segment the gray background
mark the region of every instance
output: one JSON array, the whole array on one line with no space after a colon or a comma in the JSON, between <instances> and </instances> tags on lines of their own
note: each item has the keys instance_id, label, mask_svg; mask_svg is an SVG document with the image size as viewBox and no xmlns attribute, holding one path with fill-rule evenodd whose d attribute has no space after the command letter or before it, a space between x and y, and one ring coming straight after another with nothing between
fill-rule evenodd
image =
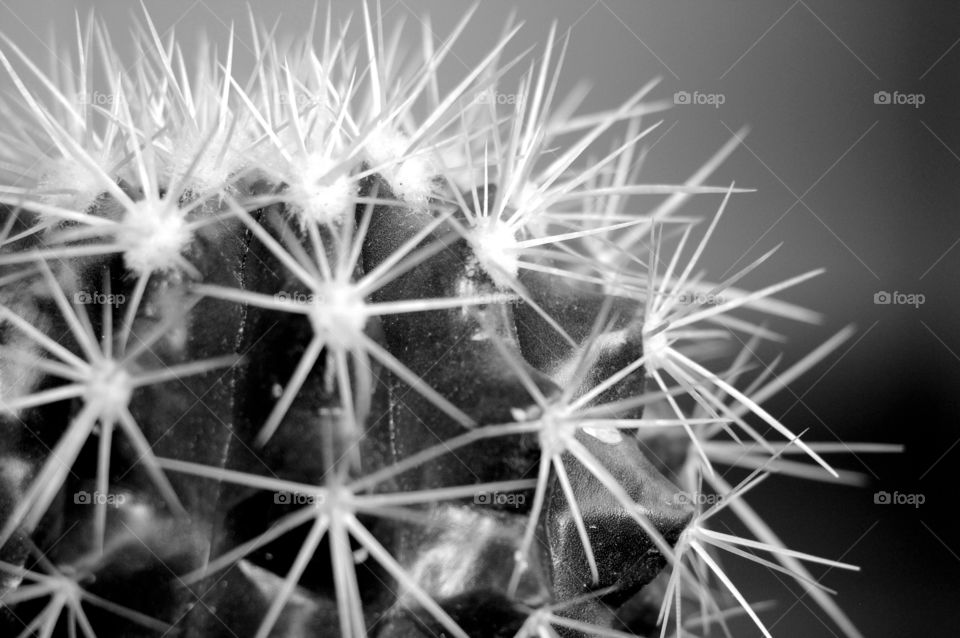
<instances>
[{"instance_id":1,"label":"gray background","mask_svg":"<svg viewBox=\"0 0 960 638\"><path fill-rule=\"evenodd\" d=\"M785 355L792 362L851 321L860 327L856 339L770 404L770 411L813 440L889 441L907 444L904 456L847 458L838 464L872 474L873 486L863 490L824 485L809 490L789 479L775 479L756 494L757 506L792 547L863 565L861 575L815 570L867 636L955 635L960 614L960 526L948 518L960 453L956 388L960 379L960 323L954 294L960 268L960 132L956 80L960 66L960 8L956 3L813 0L650 2L614 0L484 2L444 70L448 87L482 56L497 37L511 8L527 23L510 52L544 41L552 19L573 32L560 92L586 78L594 87L585 108L612 108L654 75L664 79L654 96L669 99L677 90L724 94L722 107L684 105L667 112L645 167L644 181L679 183L744 123L753 128L745 144L710 182L756 187L760 192L735 198L704 262L716 277L785 241L783 248L749 283L755 287L821 265L829 270L825 276L783 296L827 313L823 326L774 324L793 336ZM0 0L0 29L37 60L46 60L49 32L72 35L74 7L84 15L92 7L107 20L121 49L138 5L119 1ZM779 599L779 607L765 615L777 637L831 636L835 631L797 587L761 570L729 561L736 580L750 600ZM203 29L224 42L230 21L237 22L240 42L248 38L245 6L225 0L168 0L147 3L161 33L174 26L185 43ZM383 0L385 24L404 18L415 37L422 14L430 12L438 46L468 4L448 1ZM255 13L271 21L282 12L281 34L295 34L312 10L313 2L254 3ZM877 489L926 495L921 508L873 504ZM922 307L873 304L880 290L925 294ZM875 91L924 94L921 107L874 104ZM688 207L690 213L712 213L717 200L703 197ZM356 2L334 2L337 16L360 8ZM736 621L735 635L756 635L749 623ZM242 65L250 60L238 45Z\"/></svg>"}]
</instances>

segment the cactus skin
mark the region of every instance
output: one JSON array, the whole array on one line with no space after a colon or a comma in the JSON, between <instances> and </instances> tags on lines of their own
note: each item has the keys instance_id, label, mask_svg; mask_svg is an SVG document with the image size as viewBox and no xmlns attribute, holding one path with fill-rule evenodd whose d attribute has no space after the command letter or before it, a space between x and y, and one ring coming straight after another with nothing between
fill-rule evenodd
<instances>
[{"instance_id":1,"label":"cactus skin","mask_svg":"<svg viewBox=\"0 0 960 638\"><path fill-rule=\"evenodd\" d=\"M365 30L356 49L327 30L323 47L313 48L314 23L303 41L285 48L258 31L258 65L248 82L222 60L200 59L193 79L180 72L148 18L138 42L145 54L130 77L111 80L112 110L89 109L72 86L59 87L48 105L22 81L39 73L14 46L0 51L0 62L17 87L0 107L11 116L0 159L33 180L26 189L0 171L0 634L55 636L485 637L661 635L697 607L706 633L721 631L718 619L737 606L766 633L763 623L717 565L721 551L764 550L802 583L808 574L798 558L851 567L787 550L744 503L743 494L773 470L806 478L835 471L809 446L752 401L782 389L777 378L743 383L754 346L772 333L731 313L741 308L811 323L817 315L771 297L815 272L749 293L732 287L770 254L721 283L707 283L694 268L735 187L704 186L705 174L679 185L638 185L633 174L633 149L649 132L639 121L664 105L645 101L651 83L615 111L563 122L550 117L553 30L541 66L523 77L516 106L505 117L488 98L507 66L497 60L512 31L463 82L443 96L428 89L448 49L424 51L412 74L400 73L364 6ZM624 204L637 194L726 194L715 218L690 256L691 220L638 214ZM595 140L625 122L627 127L611 155L575 164ZM744 538L716 535L711 516L728 506L751 532ZM836 605L814 588L808 592L847 636L859 635ZM121 63L92 21L80 40L103 50L105 71ZM713 464L757 470L733 487L713 472ZM824 358L852 333L844 329L797 369ZM733 355L720 373L701 366L719 352ZM678 300L708 294L730 296L718 305ZM786 462L780 455L800 453L813 463ZM741 352L729 349L730 335L748 342ZM112 498L91 507L79 494ZM722 506L702 505L702 496L718 496Z\"/></svg>"}]
</instances>

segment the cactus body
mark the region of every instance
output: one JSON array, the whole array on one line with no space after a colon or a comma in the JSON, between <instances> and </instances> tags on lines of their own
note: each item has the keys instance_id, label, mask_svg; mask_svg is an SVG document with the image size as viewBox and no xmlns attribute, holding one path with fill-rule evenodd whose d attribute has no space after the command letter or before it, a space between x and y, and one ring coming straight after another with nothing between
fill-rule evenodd
<instances>
[{"instance_id":1,"label":"cactus body","mask_svg":"<svg viewBox=\"0 0 960 638\"><path fill-rule=\"evenodd\" d=\"M731 608L740 608L766 633L764 623L722 570L719 554L757 550L798 579L848 636L857 632L832 601L810 583L800 559L824 561L786 549L746 504L745 493L770 473L837 475L817 451L757 404L783 387L775 374L751 371L753 348L777 335L737 313L746 311L811 323L817 315L772 296L819 273L813 271L750 293L734 286L770 254L722 282L707 282L697 263L736 187L703 185L705 174L674 185L645 185L634 175L635 150L654 129L639 123L664 105L648 100L652 83L612 112L555 118L555 39L552 32L541 64L524 76L508 111L489 99L513 63L500 60L513 29L476 68L443 93L436 72L452 45L402 58L364 10L366 30L355 44L330 25L320 47L309 37L285 46L258 31L256 66L247 78L233 68L233 42L224 58L201 58L190 76L178 45L164 46L148 17L137 43L144 55L127 74L99 25L79 30L81 50L97 49L113 101L98 109L82 98L93 90L84 56L76 80L60 84L46 77L12 44L0 56L14 87L6 97L0 192L0 425L3 429L0 513L0 597L5 635L218 636L630 636L676 631L695 608L704 632L718 631ZM672 211L694 195L723 198L706 231ZM744 539L714 530L717 513L739 516L750 531ZM754 472L737 485L726 484L714 467L739 466ZM850 336L846 329L797 366L810 367ZM642 214L634 204L641 195L669 195L668 203ZM613 151L590 160L599 138L618 136Z\"/></svg>"}]
</instances>

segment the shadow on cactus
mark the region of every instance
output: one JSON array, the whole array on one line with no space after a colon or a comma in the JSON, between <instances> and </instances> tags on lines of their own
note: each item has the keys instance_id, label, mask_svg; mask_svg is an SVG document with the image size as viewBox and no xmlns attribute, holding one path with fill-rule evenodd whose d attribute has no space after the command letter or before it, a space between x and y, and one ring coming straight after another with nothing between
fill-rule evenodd
<instances>
[{"instance_id":1,"label":"shadow on cactus","mask_svg":"<svg viewBox=\"0 0 960 638\"><path fill-rule=\"evenodd\" d=\"M0 422L2 426L0 565L4 636L624 636L728 634L727 619L745 614L765 636L764 602L747 600L721 565L744 559L791 576L848 637L859 633L803 563L855 567L786 548L749 504L749 491L774 472L803 479L860 481L858 474L834 470L822 453L891 450L883 446L807 442L761 405L852 336L848 327L784 371L763 365L754 352L763 342L783 340L757 316L815 323L818 315L774 296L821 273L814 270L752 292L737 286L773 255L773 250L721 282L709 281L698 263L737 187L705 183L738 143L741 132L688 179L676 184L644 184L637 175L656 124L641 123L667 105L651 100L653 81L612 111L578 115L581 90L561 99L556 91L566 40L552 31L541 56L500 101L510 70L528 59L505 56L520 27L510 25L481 62L449 88L438 77L469 17L436 49L427 26L420 47L408 48L364 7L361 33L315 16L303 38L283 45L262 25L249 34L256 62L246 75L236 69L234 39L195 58L145 20L133 36L139 56L129 67L98 21L79 22L74 68L47 77L9 40L0 60L12 85L0 104L5 121L0 146ZM717 214L705 222L676 214L691 196L715 197ZM714 521L738 517L743 537Z\"/></svg>"}]
</instances>

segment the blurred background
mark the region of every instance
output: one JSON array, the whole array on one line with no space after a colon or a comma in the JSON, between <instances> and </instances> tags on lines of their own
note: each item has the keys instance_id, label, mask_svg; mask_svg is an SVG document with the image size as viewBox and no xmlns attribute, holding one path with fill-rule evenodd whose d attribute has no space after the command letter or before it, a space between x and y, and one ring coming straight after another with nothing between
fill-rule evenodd
<instances>
[{"instance_id":1,"label":"blurred background","mask_svg":"<svg viewBox=\"0 0 960 638\"><path fill-rule=\"evenodd\" d=\"M852 322L859 330L840 350L770 402L767 409L809 440L893 442L907 446L904 455L835 457L836 465L865 473L872 480L866 490L774 478L755 493L753 503L790 547L861 565L861 574L813 569L866 636L956 635L960 620L960 525L947 504L955 500L953 472L960 462L958 391L960 387L960 307L955 296L960 274L960 5L949 1L916 3L873 0L740 0L639 2L635 0L531 0L483 2L442 71L449 87L486 54L512 10L527 24L507 53L544 43L552 21L572 34L560 86L561 95L585 79L592 86L584 110L612 109L654 76L663 79L652 97L680 102L664 114L642 174L647 183L681 183L744 124L751 134L709 183L758 188L733 200L704 261L715 281L783 242L778 254L746 282L753 289L822 265L828 273L782 296L826 314L823 325L775 324L792 337L785 349L785 363L794 361ZM0 29L39 62L74 41L74 9L84 16L92 9L107 20L120 49L140 7L126 1L0 0ZM777 606L763 615L775 637L831 636L839 634L802 590L777 575L730 560L734 578L749 600L777 599ZM249 36L246 5L228 0L166 0L146 3L161 34L175 31L188 44L202 31L225 43L231 23L238 24L238 57L249 66L253 54L240 45ZM405 20L415 47L427 13L438 46L470 4L447 0L382 0L385 26ZM304 29L314 2L254 3L253 12L268 23L278 18L281 37ZM875 492L924 495L922 506L874 503ZM707 215L714 212L719 198L701 197L688 204L684 213ZM337 17L360 9L358 2L332 1ZM734 621L735 636L759 635L748 621ZM777 350L760 352L769 363ZM5 74L0 86L12 89Z\"/></svg>"}]
</instances>

